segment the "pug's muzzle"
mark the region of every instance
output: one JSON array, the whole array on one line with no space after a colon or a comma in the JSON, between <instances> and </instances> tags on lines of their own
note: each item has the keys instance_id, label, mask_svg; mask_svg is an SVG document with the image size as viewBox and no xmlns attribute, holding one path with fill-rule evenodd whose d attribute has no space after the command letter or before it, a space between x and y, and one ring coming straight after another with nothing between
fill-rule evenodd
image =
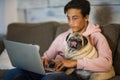
<instances>
[{"instance_id":1,"label":"pug's muzzle","mask_svg":"<svg viewBox=\"0 0 120 80\"><path fill-rule=\"evenodd\" d=\"M77 49L77 50L81 49L82 45L82 41L79 39L74 39L70 38L67 43L68 43L69 48L73 49Z\"/></svg>"},{"instance_id":2,"label":"pug's muzzle","mask_svg":"<svg viewBox=\"0 0 120 80\"><path fill-rule=\"evenodd\" d=\"M84 36L77 33L72 33L68 35L67 38L66 37L68 47L73 50L79 50L89 42L87 40L85 36L84 38Z\"/></svg>"}]
</instances>

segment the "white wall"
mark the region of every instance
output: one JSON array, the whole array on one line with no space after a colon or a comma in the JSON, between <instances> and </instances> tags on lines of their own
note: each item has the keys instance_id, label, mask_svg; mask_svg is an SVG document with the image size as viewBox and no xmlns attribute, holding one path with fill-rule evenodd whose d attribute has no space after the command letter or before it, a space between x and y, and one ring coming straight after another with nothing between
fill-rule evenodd
<instances>
[{"instance_id":1,"label":"white wall","mask_svg":"<svg viewBox=\"0 0 120 80\"><path fill-rule=\"evenodd\" d=\"M7 28L8 24L12 23L13 22L17 22L18 21L17 14L17 0L0 0L0 35L5 35L7 31Z\"/></svg>"},{"instance_id":2,"label":"white wall","mask_svg":"<svg viewBox=\"0 0 120 80\"><path fill-rule=\"evenodd\" d=\"M13 22L17 22L18 20L17 16L18 18L17 13L17 0L6 0L6 10L5 8L6 12L6 24L9 24Z\"/></svg>"},{"instance_id":3,"label":"white wall","mask_svg":"<svg viewBox=\"0 0 120 80\"><path fill-rule=\"evenodd\" d=\"M19 6L18 4L18 8L22 11L19 11L22 12L23 10L23 12L22 16L19 16L19 21L20 20L24 22L35 23L48 21L52 21L67 22L63 9L65 4L69 1L71 0L24 0L26 1L22 0L18 0ZM105 24L114 23L120 23L120 0L89 0L91 4L91 11L90 18L90 22L96 23L101 25ZM22 13L18 14L20 15ZM21 5L22 4L24 5Z\"/></svg>"},{"instance_id":4,"label":"white wall","mask_svg":"<svg viewBox=\"0 0 120 80\"><path fill-rule=\"evenodd\" d=\"M63 7L69 0L0 0L0 35L2 34L6 34L7 30L8 23L9 24L13 22L39 22L52 20L59 21L66 21L65 15L64 15L63 11ZM88 0L91 2L92 6L91 14L90 19L91 22L93 22L101 24L114 23L120 23L120 0Z\"/></svg>"},{"instance_id":5,"label":"white wall","mask_svg":"<svg viewBox=\"0 0 120 80\"><path fill-rule=\"evenodd\" d=\"M5 33L5 29L4 28L6 23L5 20L5 0L0 0L0 34L4 34Z\"/></svg>"}]
</instances>

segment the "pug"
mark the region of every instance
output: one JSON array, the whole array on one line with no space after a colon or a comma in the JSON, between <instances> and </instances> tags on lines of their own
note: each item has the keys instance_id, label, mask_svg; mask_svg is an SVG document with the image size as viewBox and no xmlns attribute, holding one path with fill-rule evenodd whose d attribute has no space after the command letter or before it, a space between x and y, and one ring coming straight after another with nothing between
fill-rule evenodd
<instances>
[{"instance_id":1,"label":"pug","mask_svg":"<svg viewBox=\"0 0 120 80\"><path fill-rule=\"evenodd\" d=\"M71 60L83 59L85 57L91 59L97 58L99 56L97 51L95 47L92 45L91 44L89 40L84 36L83 35L76 32L72 33L70 33L66 38L67 43L65 51L65 58ZM77 69L77 70L74 68L70 68L66 69L65 73L69 75L70 74L74 72L75 71L79 77L80 76L82 79L87 80L105 80L110 78L114 76L115 74L113 67L112 67L110 71L106 72L98 72L100 73L96 72L88 71L89 70Z\"/></svg>"}]
</instances>

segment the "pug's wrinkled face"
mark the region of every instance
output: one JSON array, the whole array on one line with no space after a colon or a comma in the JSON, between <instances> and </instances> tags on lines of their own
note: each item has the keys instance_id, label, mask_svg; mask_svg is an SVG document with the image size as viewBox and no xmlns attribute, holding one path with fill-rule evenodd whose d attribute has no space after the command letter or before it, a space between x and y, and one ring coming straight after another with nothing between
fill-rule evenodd
<instances>
[{"instance_id":1,"label":"pug's wrinkled face","mask_svg":"<svg viewBox=\"0 0 120 80\"><path fill-rule=\"evenodd\" d=\"M73 50L79 50L88 43L88 42L87 38L82 35L79 34L75 32L76 33L70 33L67 37L66 39L68 47Z\"/></svg>"}]
</instances>

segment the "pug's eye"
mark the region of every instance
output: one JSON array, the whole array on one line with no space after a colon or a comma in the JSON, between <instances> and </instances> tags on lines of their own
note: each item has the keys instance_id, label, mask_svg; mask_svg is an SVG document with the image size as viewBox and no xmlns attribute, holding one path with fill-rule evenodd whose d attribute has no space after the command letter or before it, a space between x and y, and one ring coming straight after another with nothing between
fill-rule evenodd
<instances>
[{"instance_id":1,"label":"pug's eye","mask_svg":"<svg viewBox=\"0 0 120 80\"><path fill-rule=\"evenodd\" d=\"M76 34L76 37L80 36L78 35L80 34Z\"/></svg>"},{"instance_id":2,"label":"pug's eye","mask_svg":"<svg viewBox=\"0 0 120 80\"><path fill-rule=\"evenodd\" d=\"M75 39L72 37L68 40L71 41Z\"/></svg>"},{"instance_id":3,"label":"pug's eye","mask_svg":"<svg viewBox=\"0 0 120 80\"><path fill-rule=\"evenodd\" d=\"M71 37L69 40L70 41L72 41Z\"/></svg>"},{"instance_id":4,"label":"pug's eye","mask_svg":"<svg viewBox=\"0 0 120 80\"><path fill-rule=\"evenodd\" d=\"M81 43L82 43L82 40L80 39L76 40Z\"/></svg>"},{"instance_id":5,"label":"pug's eye","mask_svg":"<svg viewBox=\"0 0 120 80\"><path fill-rule=\"evenodd\" d=\"M81 42L82 42L81 38L80 41Z\"/></svg>"}]
</instances>

